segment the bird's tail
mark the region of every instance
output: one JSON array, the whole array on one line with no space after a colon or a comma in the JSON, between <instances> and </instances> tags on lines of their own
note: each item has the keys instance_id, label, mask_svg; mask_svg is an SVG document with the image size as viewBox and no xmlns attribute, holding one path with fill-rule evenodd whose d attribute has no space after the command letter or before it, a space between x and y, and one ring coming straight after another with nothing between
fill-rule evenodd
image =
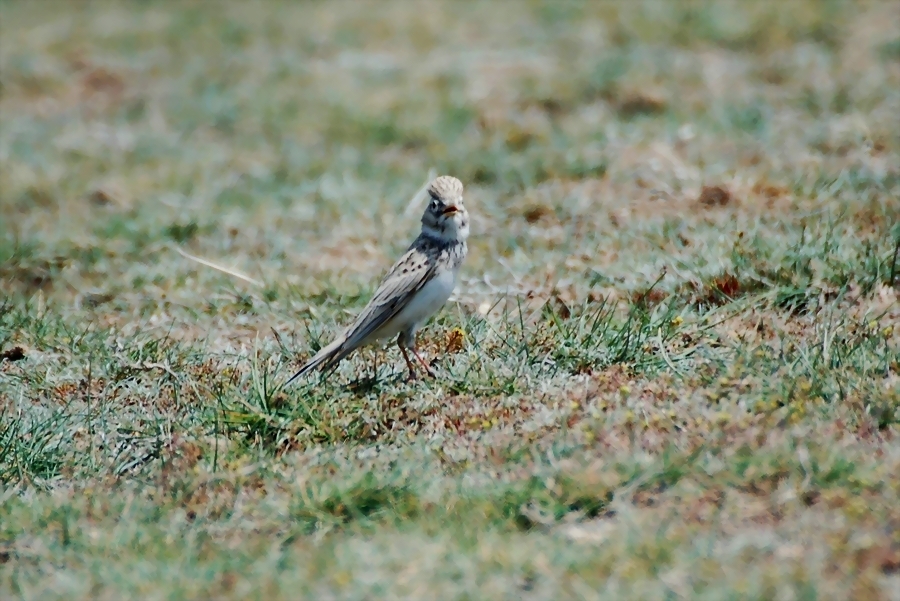
<instances>
[{"instance_id":1,"label":"bird's tail","mask_svg":"<svg viewBox=\"0 0 900 601\"><path fill-rule=\"evenodd\" d=\"M323 348L282 386L286 387L296 379L301 377L316 369L327 370L334 367L353 350L345 347L346 342L342 336Z\"/></svg>"}]
</instances>

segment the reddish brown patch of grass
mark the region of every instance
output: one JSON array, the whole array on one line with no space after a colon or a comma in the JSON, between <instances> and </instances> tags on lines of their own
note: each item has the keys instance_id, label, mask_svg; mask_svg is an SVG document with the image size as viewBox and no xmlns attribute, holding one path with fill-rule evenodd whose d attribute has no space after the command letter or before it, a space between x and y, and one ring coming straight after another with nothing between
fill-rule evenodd
<instances>
[{"instance_id":1,"label":"reddish brown patch of grass","mask_svg":"<svg viewBox=\"0 0 900 601\"><path fill-rule=\"evenodd\" d=\"M527 222L532 224L537 222L544 218L549 217L553 215L553 210L545 205L533 205L527 208L526 208L523 214Z\"/></svg>"},{"instance_id":2,"label":"reddish brown patch of grass","mask_svg":"<svg viewBox=\"0 0 900 601\"><path fill-rule=\"evenodd\" d=\"M789 191L785 187L763 182L757 182L752 189L753 193L765 197L766 199L773 200L788 195Z\"/></svg>"},{"instance_id":3,"label":"reddish brown patch of grass","mask_svg":"<svg viewBox=\"0 0 900 601\"><path fill-rule=\"evenodd\" d=\"M630 118L641 115L649 115L662 113L666 110L667 104L663 98L652 94L640 93L626 95L619 103L617 109L618 114L624 118Z\"/></svg>"},{"instance_id":4,"label":"reddish brown patch of grass","mask_svg":"<svg viewBox=\"0 0 900 601\"><path fill-rule=\"evenodd\" d=\"M457 327L447 332L445 339L445 349L446 353L457 353L463 349L465 340L465 333L462 329Z\"/></svg>"},{"instance_id":5,"label":"reddish brown patch of grass","mask_svg":"<svg viewBox=\"0 0 900 601\"><path fill-rule=\"evenodd\" d=\"M714 278L712 285L712 289L721 294L733 299L742 289L741 283L736 276L729 274L725 274Z\"/></svg>"},{"instance_id":6,"label":"reddish brown patch of grass","mask_svg":"<svg viewBox=\"0 0 900 601\"><path fill-rule=\"evenodd\" d=\"M25 353L24 349L20 346L15 346L11 348L0 353L0 361L8 361L13 362L21 360L25 358Z\"/></svg>"},{"instance_id":7,"label":"reddish brown patch of grass","mask_svg":"<svg viewBox=\"0 0 900 601\"><path fill-rule=\"evenodd\" d=\"M708 208L721 207L731 205L737 201L729 189L723 186L716 185L714 186L704 186L697 200L698 204Z\"/></svg>"},{"instance_id":8,"label":"reddish brown patch of grass","mask_svg":"<svg viewBox=\"0 0 900 601\"><path fill-rule=\"evenodd\" d=\"M648 307L652 307L659 304L661 302L668 296L666 292L658 289L651 289L643 292L636 292L632 294L631 299L633 304L642 304Z\"/></svg>"},{"instance_id":9,"label":"reddish brown patch of grass","mask_svg":"<svg viewBox=\"0 0 900 601\"><path fill-rule=\"evenodd\" d=\"M118 96L124 91L124 83L121 77L117 74L102 67L92 69L84 74L81 80L82 87L86 95L90 95L94 93L105 93Z\"/></svg>"},{"instance_id":10,"label":"reddish brown patch of grass","mask_svg":"<svg viewBox=\"0 0 900 601\"><path fill-rule=\"evenodd\" d=\"M695 283L689 283L686 287L694 292L691 295L691 303L698 305L721 305L735 299L749 291L750 287L741 282L734 274L726 273L715 277L710 281L699 286Z\"/></svg>"}]
</instances>

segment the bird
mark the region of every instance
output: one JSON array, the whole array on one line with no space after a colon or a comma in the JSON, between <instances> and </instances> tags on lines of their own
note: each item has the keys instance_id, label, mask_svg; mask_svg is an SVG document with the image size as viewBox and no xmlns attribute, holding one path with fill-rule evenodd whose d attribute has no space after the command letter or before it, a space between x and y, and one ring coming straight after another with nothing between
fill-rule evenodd
<instances>
[{"instance_id":1,"label":"bird","mask_svg":"<svg viewBox=\"0 0 900 601\"><path fill-rule=\"evenodd\" d=\"M467 239L469 235L469 215L463 204L463 184L455 177L444 175L432 180L427 188L429 202L421 219L421 232L383 278L370 301L351 324L332 342L323 348L286 382L285 386L318 368L322 373L334 370L339 362L361 347L384 344L394 336L408 368L410 380L416 380L416 370L407 352L412 353L430 377L435 375L416 349L416 335L420 326L443 306L457 285L459 270L467 254Z\"/></svg>"}]
</instances>

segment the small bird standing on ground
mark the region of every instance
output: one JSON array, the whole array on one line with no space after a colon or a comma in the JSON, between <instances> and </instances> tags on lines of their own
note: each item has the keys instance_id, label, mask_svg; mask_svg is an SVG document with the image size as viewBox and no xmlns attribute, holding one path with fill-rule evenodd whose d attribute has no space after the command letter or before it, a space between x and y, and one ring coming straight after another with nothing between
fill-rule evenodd
<instances>
[{"instance_id":1,"label":"small bird standing on ground","mask_svg":"<svg viewBox=\"0 0 900 601\"><path fill-rule=\"evenodd\" d=\"M415 379L416 371L407 351L411 351L428 374L433 377L433 373L416 349L416 333L419 327L447 301L455 287L459 269L467 253L466 240L469 234L469 216L463 204L463 184L452 176L439 176L430 183L427 189L430 201L421 219L422 226L421 233L383 279L373 297L356 319L337 339L322 349L288 381L286 385L316 368L326 372L332 369L344 358L360 347L384 343L394 336L410 371L410 379Z\"/></svg>"}]
</instances>

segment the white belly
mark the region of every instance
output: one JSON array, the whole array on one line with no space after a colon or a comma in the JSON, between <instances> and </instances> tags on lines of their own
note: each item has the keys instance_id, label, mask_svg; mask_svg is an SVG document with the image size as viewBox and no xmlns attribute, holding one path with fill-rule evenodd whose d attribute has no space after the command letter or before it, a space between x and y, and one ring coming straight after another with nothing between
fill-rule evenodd
<instances>
[{"instance_id":1,"label":"white belly","mask_svg":"<svg viewBox=\"0 0 900 601\"><path fill-rule=\"evenodd\" d=\"M425 284L407 303L395 317L374 333L372 342L384 342L402 332L411 328L415 329L440 309L451 295L456 285L456 270L446 270Z\"/></svg>"}]
</instances>

